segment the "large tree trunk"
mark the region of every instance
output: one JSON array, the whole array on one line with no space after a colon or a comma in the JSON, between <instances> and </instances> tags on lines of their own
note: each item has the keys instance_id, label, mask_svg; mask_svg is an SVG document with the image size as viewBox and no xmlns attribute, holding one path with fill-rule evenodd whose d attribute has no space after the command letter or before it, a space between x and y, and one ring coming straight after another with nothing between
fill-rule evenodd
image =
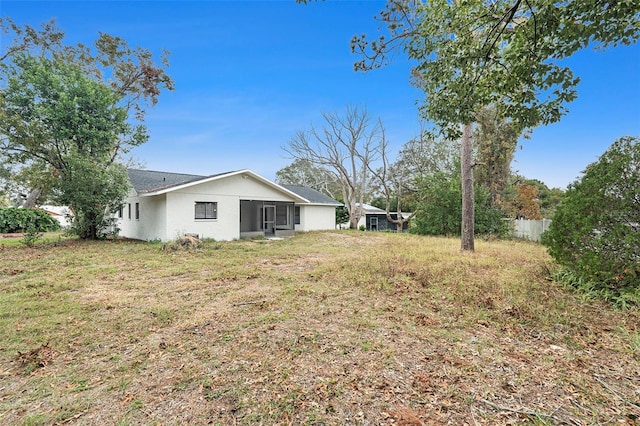
<instances>
[{"instance_id":1,"label":"large tree trunk","mask_svg":"<svg viewBox=\"0 0 640 426\"><path fill-rule=\"evenodd\" d=\"M35 208L37 204L37 202L39 198L42 193L42 189L37 188L32 190L26 198L22 205L23 208Z\"/></svg>"},{"instance_id":2,"label":"large tree trunk","mask_svg":"<svg viewBox=\"0 0 640 426\"><path fill-rule=\"evenodd\" d=\"M473 129L471 124L465 124L463 130L461 149L461 168L462 190L462 215L461 238L461 251L474 251L474 195L473 172L472 158L473 138Z\"/></svg>"},{"instance_id":3,"label":"large tree trunk","mask_svg":"<svg viewBox=\"0 0 640 426\"><path fill-rule=\"evenodd\" d=\"M350 215L350 229L357 229L358 227L359 218L356 213L352 215Z\"/></svg>"}]
</instances>

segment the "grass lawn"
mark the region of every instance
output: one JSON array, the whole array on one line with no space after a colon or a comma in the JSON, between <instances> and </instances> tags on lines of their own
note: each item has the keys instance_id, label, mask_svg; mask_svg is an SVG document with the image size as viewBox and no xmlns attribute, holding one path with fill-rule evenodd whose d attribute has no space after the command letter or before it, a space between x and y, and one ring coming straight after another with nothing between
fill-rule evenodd
<instances>
[{"instance_id":1,"label":"grass lawn","mask_svg":"<svg viewBox=\"0 0 640 426\"><path fill-rule=\"evenodd\" d=\"M364 425L635 424L640 421L640 311L620 311L566 290L548 279L555 267L542 245L516 241L476 241L476 253L461 254L458 239L343 231L301 234L288 240L258 240L223 243L207 242L198 250L163 250L163 245L122 241L112 242L55 241L31 247L0 242L0 424L199 424Z\"/></svg>"}]
</instances>

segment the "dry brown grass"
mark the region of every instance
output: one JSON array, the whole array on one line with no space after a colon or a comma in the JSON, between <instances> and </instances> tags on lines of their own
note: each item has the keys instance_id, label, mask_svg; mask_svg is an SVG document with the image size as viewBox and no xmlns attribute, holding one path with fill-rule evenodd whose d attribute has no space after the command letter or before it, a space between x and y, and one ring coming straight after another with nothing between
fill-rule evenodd
<instances>
[{"instance_id":1,"label":"dry brown grass","mask_svg":"<svg viewBox=\"0 0 640 426\"><path fill-rule=\"evenodd\" d=\"M128 242L67 242L33 248L0 246L0 424L300 424L317 425L366 424L427 425L450 424L634 424L640 415L640 314L636 311L617 311L600 302L584 300L547 280L554 266L541 246L522 242L478 242L475 254L460 254L458 240L356 232L308 233L280 241L207 242L197 249L168 251L158 245Z\"/></svg>"}]
</instances>

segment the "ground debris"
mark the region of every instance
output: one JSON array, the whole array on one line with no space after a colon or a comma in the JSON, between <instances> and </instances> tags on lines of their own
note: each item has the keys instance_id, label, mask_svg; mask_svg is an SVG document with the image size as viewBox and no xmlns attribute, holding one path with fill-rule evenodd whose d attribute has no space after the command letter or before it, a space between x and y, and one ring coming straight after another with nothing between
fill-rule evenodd
<instances>
[{"instance_id":1,"label":"ground debris","mask_svg":"<svg viewBox=\"0 0 640 426\"><path fill-rule=\"evenodd\" d=\"M38 368L43 368L50 364L53 360L55 353L48 342L36 348L24 353L18 352L17 360L21 368L23 368L27 374Z\"/></svg>"},{"instance_id":2,"label":"ground debris","mask_svg":"<svg viewBox=\"0 0 640 426\"><path fill-rule=\"evenodd\" d=\"M479 425L552 424L575 425L638 424L640 392L639 310L621 311L591 300L583 300L562 287L539 278L539 265L549 261L545 250L535 245L510 242L482 242L474 256L459 256L459 241L401 235L346 233L307 233L279 242L242 241L214 244L206 240L198 250L162 252L157 244L85 242L33 251L19 246L5 250L0 275L3 291L11 297L0 300L0 325L5 332L0 341L0 424L72 424L369 425ZM34 343L35 330L42 339Z\"/></svg>"}]
</instances>

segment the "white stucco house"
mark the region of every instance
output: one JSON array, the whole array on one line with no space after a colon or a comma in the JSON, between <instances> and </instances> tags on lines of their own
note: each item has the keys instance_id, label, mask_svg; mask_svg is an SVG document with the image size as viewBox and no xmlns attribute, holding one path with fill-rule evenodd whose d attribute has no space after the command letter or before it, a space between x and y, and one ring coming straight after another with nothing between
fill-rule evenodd
<instances>
[{"instance_id":1,"label":"white stucco house","mask_svg":"<svg viewBox=\"0 0 640 426\"><path fill-rule=\"evenodd\" d=\"M38 208L43 211L48 215L54 219L60 224L61 228L68 228L71 224L71 219L73 214L69 207L65 206L46 205L42 205Z\"/></svg>"},{"instance_id":2,"label":"white stucco house","mask_svg":"<svg viewBox=\"0 0 640 426\"><path fill-rule=\"evenodd\" d=\"M120 231L118 235L132 239L170 241L188 233L202 238L210 238L220 241L259 236L291 236L297 231L327 230L335 228L335 208L341 204L318 191L303 187L279 185L249 170L241 170L206 176L134 169L128 169L132 189L117 215L116 225Z\"/></svg>"}]
</instances>

